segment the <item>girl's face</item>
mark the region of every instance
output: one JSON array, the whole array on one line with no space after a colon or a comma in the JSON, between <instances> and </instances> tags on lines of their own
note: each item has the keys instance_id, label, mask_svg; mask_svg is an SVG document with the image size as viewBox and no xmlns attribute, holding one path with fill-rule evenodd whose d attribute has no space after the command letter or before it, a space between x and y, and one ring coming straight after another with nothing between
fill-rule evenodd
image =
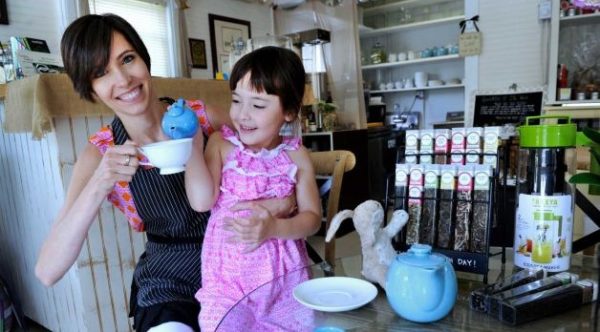
<instances>
[{"instance_id":1,"label":"girl's face","mask_svg":"<svg viewBox=\"0 0 600 332\"><path fill-rule=\"evenodd\" d=\"M230 114L234 127L238 131L241 141L250 149L257 151L263 148L268 149L275 148L281 141L279 132L284 122L293 120L293 115L289 113L284 114L281 104L280 99L277 95L271 95L264 92L260 93L253 89L249 81L250 75L248 72L237 84L235 89L232 94L232 102L230 110Z\"/></svg>"},{"instance_id":2,"label":"girl's face","mask_svg":"<svg viewBox=\"0 0 600 332\"><path fill-rule=\"evenodd\" d=\"M118 115L136 115L144 113L149 107L151 96L151 76L143 60L125 38L121 33L114 32L112 37L110 57L106 68L101 69L92 80L92 86L95 96L113 110Z\"/></svg>"}]
</instances>

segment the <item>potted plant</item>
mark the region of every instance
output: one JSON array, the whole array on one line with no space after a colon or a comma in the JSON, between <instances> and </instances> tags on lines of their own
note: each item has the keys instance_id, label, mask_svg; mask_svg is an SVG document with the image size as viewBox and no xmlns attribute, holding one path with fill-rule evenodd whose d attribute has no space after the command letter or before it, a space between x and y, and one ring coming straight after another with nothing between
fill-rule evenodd
<instances>
[{"instance_id":1,"label":"potted plant","mask_svg":"<svg viewBox=\"0 0 600 332\"><path fill-rule=\"evenodd\" d=\"M320 115L321 113L323 129L326 131L331 131L335 128L337 117L336 111L338 108L337 104L327 102L319 99L317 106Z\"/></svg>"},{"instance_id":2,"label":"potted plant","mask_svg":"<svg viewBox=\"0 0 600 332\"><path fill-rule=\"evenodd\" d=\"M600 195L600 132L589 128L583 128L583 136L578 133L577 142L578 145L587 146L590 148L590 172L579 173L573 176L569 180L569 182L575 184L589 184L589 195Z\"/></svg>"}]
</instances>

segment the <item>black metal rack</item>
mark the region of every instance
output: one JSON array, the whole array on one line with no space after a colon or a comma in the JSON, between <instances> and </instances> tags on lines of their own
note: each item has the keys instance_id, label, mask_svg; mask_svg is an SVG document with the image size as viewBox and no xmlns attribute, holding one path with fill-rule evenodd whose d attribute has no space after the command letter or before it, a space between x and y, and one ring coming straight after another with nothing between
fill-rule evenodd
<instances>
[{"instance_id":1,"label":"black metal rack","mask_svg":"<svg viewBox=\"0 0 600 332\"><path fill-rule=\"evenodd\" d=\"M499 149L497 154L485 153L450 153L446 154L448 161L452 154L462 154L463 156L477 154L482 160L485 155L496 156L497 158L496 165L489 179L489 193L486 201L477 201L472 198L468 200L471 204L476 203L487 203L487 224L485 237L486 241L484 252L464 251L455 250L438 247L435 241L432 246L434 252L440 253L451 259L454 270L458 271L483 275L483 282L487 284L487 276L489 269L489 257L500 254L502 255L502 264L506 259L505 249L503 246L500 251L496 253L490 253L491 233L493 226L498 214L498 209L501 204L503 209L507 207L506 198L509 194L506 189L507 183L509 153L508 149ZM396 238L395 249L403 251L407 250L410 246L406 244L406 234L407 230L406 226ZM394 197L394 210L398 207L407 207L409 197L408 192L405 197ZM452 200L453 202L451 215L454 216L456 212L457 203L464 200L458 199L454 194ZM501 222L497 228L505 235L505 225ZM439 202L444 201L437 195L435 208L439 210ZM473 223L473 216L474 208L470 210L469 223ZM504 177L500 178L500 168L502 164ZM451 234L454 234L456 225L452 224ZM439 224L439 212L434 223ZM430 198L420 198L424 201L432 199ZM451 240L453 245L454 239ZM502 179L503 183L499 183ZM433 238L437 238L437 234ZM437 226L435 232L437 233Z\"/></svg>"}]
</instances>

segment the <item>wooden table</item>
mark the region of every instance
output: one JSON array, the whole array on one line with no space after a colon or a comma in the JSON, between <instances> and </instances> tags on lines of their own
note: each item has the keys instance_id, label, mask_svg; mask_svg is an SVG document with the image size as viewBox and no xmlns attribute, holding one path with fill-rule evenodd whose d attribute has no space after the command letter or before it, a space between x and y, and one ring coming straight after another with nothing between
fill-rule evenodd
<instances>
[{"instance_id":1,"label":"wooden table","mask_svg":"<svg viewBox=\"0 0 600 332\"><path fill-rule=\"evenodd\" d=\"M588 304L573 310L514 327L507 325L484 313L473 311L469 306L469 295L471 290L483 286L481 281L470 280L473 275L459 274L459 294L455 306L449 315L438 322L427 324L419 324L408 321L396 315L388 303L384 292L380 287L377 297L370 303L358 309L344 312L332 313L316 311L306 308L295 300L291 294L300 274L307 270L298 270L260 287L238 302L228 313L221 322L217 331L249 330L274 331L284 330L303 331L324 331L332 327L348 331L512 331L520 330L527 331L594 331L593 316L594 305ZM337 260L334 275L339 276L360 277L361 256L354 256ZM571 272L580 274L580 278L597 278L597 269L592 265L593 257L579 255L572 258ZM509 276L512 272L512 265L490 264L489 280L493 282L503 275ZM261 307L268 314L258 316L254 310L266 299L272 298L273 294L279 294L281 298L268 308ZM314 278L326 276L320 265L314 265L307 268Z\"/></svg>"}]
</instances>

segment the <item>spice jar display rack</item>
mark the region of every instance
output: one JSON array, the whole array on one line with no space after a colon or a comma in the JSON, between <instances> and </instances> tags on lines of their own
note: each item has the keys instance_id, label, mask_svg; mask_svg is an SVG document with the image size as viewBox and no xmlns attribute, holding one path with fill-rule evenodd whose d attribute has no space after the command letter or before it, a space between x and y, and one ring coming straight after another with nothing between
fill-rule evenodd
<instances>
[{"instance_id":1,"label":"spice jar display rack","mask_svg":"<svg viewBox=\"0 0 600 332\"><path fill-rule=\"evenodd\" d=\"M488 260L490 256L502 253L502 260L505 260L504 248L499 253L490 253L490 236L494 220L497 214L497 205L504 195L500 192L500 197L496 197L497 186L505 187L506 183L500 183L499 167L505 167L508 163L504 162L503 149L499 148L498 153L451 153L441 154L437 153L429 154L435 159L439 157L446 157L449 161L452 155L460 155L464 157L477 155L481 161L487 156L492 156L496 157L495 167L491 168L488 178L487 190L472 190L467 194L469 198L459 198L459 192L456 187L451 190L441 189L441 184L436 190L435 196L428 195L425 187L424 193L420 199L422 203L421 218L428 213L424 207L428 206L433 207L434 214L433 227L422 229L417 242L432 245L433 251L447 256L452 262L454 269L458 271L483 275L483 282L487 284ZM464 250L455 250L456 219L457 215L468 218L466 224L469 242L465 246ZM397 250L406 251L411 245L406 243L411 231L409 222L395 239L394 245ZM411 214L409 190L404 190L405 196L396 192L394 199L394 209L403 209ZM448 232L450 236L444 244L440 243L439 232L440 224L450 220ZM478 225L478 229L485 228L484 234L479 233L475 238L470 231L474 225ZM483 222L479 221L475 218L476 210L485 215ZM441 206L446 206L447 213L441 211ZM465 206L465 213L460 213L461 206ZM465 166L468 170L469 165L447 165L451 166ZM444 195L444 192L449 192L450 196ZM502 170L503 174L507 174L507 170ZM423 241L425 236L430 238ZM458 182L456 176L453 181ZM476 251L470 247L477 247Z\"/></svg>"}]
</instances>

